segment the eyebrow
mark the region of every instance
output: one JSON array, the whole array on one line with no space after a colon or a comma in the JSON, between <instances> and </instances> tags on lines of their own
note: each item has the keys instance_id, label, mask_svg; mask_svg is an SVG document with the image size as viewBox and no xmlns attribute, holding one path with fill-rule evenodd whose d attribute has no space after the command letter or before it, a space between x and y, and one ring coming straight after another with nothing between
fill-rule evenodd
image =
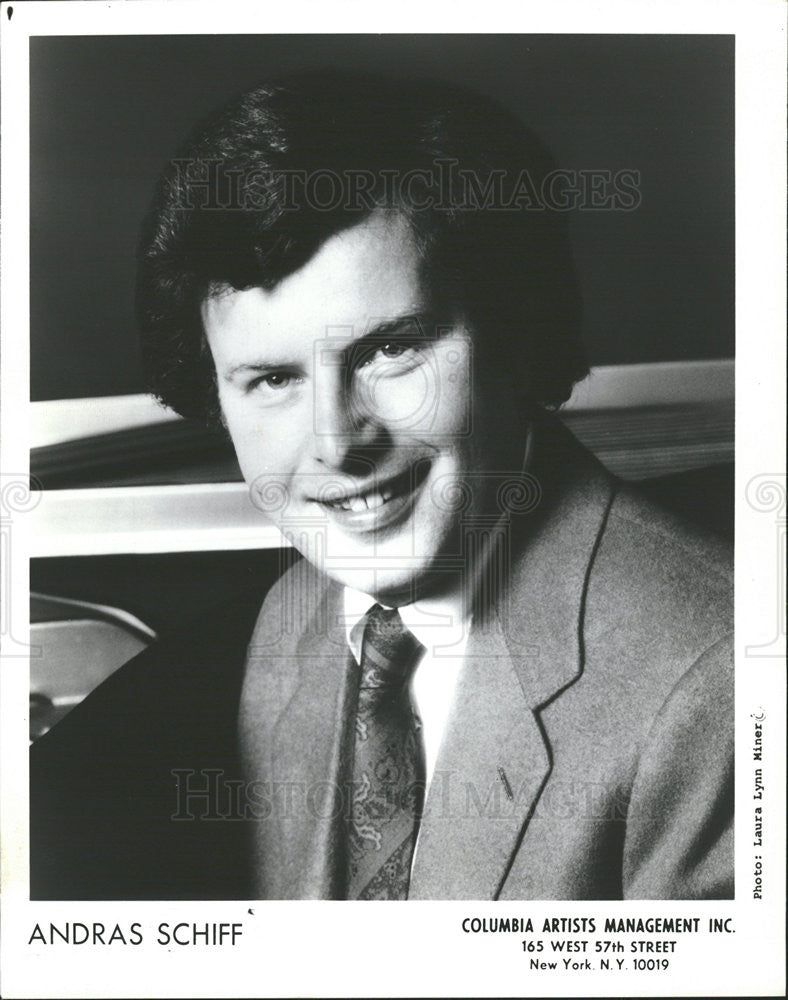
<instances>
[{"instance_id":1,"label":"eyebrow","mask_svg":"<svg viewBox=\"0 0 788 1000\"><path fill-rule=\"evenodd\" d=\"M379 320L359 338L346 345L343 351L349 358L369 344L377 342L386 337L395 335L408 327L417 326L424 339L430 339L427 331L435 325L435 316L430 310L416 308L392 319ZM222 374L224 381L231 381L242 374L263 374L287 368L297 367L294 363L283 358L282 360L263 360L241 363L233 366Z\"/></svg>"},{"instance_id":2,"label":"eyebrow","mask_svg":"<svg viewBox=\"0 0 788 1000\"><path fill-rule=\"evenodd\" d=\"M382 320L374 325L361 337L348 346L348 350L369 340L378 340L383 337L398 333L402 328L415 326L419 327L419 332L427 336L426 331L435 325L434 315L428 310L415 310L390 320Z\"/></svg>"},{"instance_id":3,"label":"eyebrow","mask_svg":"<svg viewBox=\"0 0 788 1000\"><path fill-rule=\"evenodd\" d=\"M362 336L348 345L344 350L346 361L352 366L356 359L373 345L380 344L388 339L393 339L405 329L416 327L420 337L426 340L431 339L428 331L434 327L434 317L428 310L415 310L390 320L383 320L375 324Z\"/></svg>"},{"instance_id":4,"label":"eyebrow","mask_svg":"<svg viewBox=\"0 0 788 1000\"><path fill-rule=\"evenodd\" d=\"M268 362L258 361L260 362L245 362L234 366L222 374L223 380L228 381L234 380L236 376L248 373L254 373L258 374L270 372L278 371L284 368L293 367L292 364L284 361L280 362L276 362L272 361Z\"/></svg>"}]
</instances>

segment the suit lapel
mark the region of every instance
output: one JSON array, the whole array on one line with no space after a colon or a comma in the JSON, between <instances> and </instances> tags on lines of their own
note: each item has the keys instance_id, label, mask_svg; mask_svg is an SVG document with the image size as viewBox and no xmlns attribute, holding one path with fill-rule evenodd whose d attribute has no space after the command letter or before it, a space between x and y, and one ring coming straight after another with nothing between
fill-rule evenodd
<instances>
[{"instance_id":1,"label":"suit lapel","mask_svg":"<svg viewBox=\"0 0 788 1000\"><path fill-rule=\"evenodd\" d=\"M549 758L536 720L524 704L523 693L507 647L497 623L490 623L490 629L471 634L452 712L452 724L444 740L429 790L411 881L409 899L495 899L530 811L549 770Z\"/></svg>"},{"instance_id":2,"label":"suit lapel","mask_svg":"<svg viewBox=\"0 0 788 1000\"><path fill-rule=\"evenodd\" d=\"M410 898L494 899L500 894L512 861L550 773L552 754L538 711L578 679L583 667L582 633L587 579L613 494L610 475L561 428L548 420L538 428L536 460L530 473L541 491L541 502L533 512L512 519L502 557L513 564L504 574L494 569L491 575L510 581L486 608L477 608L453 707L426 803L411 883Z\"/></svg>"},{"instance_id":3,"label":"suit lapel","mask_svg":"<svg viewBox=\"0 0 788 1000\"><path fill-rule=\"evenodd\" d=\"M263 645L251 649L244 686L240 717L241 750L247 779L255 782L264 799L253 822L252 869L257 898L267 899L340 898L344 887L342 799L349 739L347 720L353 716L357 685L355 662L350 654L341 622L341 587L322 585L305 563L297 570L275 600L265 604L254 634ZM304 627L281 637L272 649L270 636L281 633L283 621L302 621Z\"/></svg>"}]
</instances>

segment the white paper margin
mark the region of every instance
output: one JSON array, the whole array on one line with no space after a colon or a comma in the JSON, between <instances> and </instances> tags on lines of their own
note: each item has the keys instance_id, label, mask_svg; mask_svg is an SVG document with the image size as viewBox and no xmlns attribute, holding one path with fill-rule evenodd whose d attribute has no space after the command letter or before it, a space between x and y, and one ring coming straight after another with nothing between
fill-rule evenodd
<instances>
[{"instance_id":1,"label":"white paper margin","mask_svg":"<svg viewBox=\"0 0 788 1000\"><path fill-rule=\"evenodd\" d=\"M737 420L736 517L737 899L734 903L367 903L31 903L27 897L27 665L25 660L28 523L23 511L4 512L2 706L2 855L3 893L2 988L8 997L243 996L431 996L776 995L784 988L785 634L780 632L779 582L785 543L785 7L781 2L691 3L555 3L540 5L402 2L394 4L291 2L281 6L191 2L63 3L2 3L2 462L4 503L28 468L29 311L28 306L28 35L346 32L717 33L736 34ZM517 935L463 933L463 917L531 916L538 927L545 916L663 915L732 918L735 933L681 941L682 957L665 973L533 975ZM26 944L36 921L141 922L146 944L127 948L38 948ZM762 902L751 899L753 849L750 845L753 721L760 712L766 715L763 779L768 792L767 845L763 851L767 887ZM179 922L243 922L243 939L233 948L162 947L156 944L158 924Z\"/></svg>"}]
</instances>

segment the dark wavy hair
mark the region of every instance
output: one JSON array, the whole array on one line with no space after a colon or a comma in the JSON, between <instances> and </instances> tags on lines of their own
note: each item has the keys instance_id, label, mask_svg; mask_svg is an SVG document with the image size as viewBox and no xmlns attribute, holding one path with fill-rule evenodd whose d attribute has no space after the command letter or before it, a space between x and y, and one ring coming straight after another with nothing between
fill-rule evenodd
<instances>
[{"instance_id":1,"label":"dark wavy hair","mask_svg":"<svg viewBox=\"0 0 788 1000\"><path fill-rule=\"evenodd\" d=\"M537 194L554 165L548 152L514 115L486 96L430 80L398 80L347 72L321 71L295 75L245 93L200 127L165 168L143 228L138 255L137 312L151 390L161 401L183 415L216 421L220 414L213 366L199 311L206 297L220 289L270 288L305 264L328 237L361 221L378 208L400 210L411 224L431 287L461 306L492 352L502 352L515 371L527 376L530 403L553 408L563 402L588 369L580 334L580 300L564 215L541 205Z\"/></svg>"}]
</instances>

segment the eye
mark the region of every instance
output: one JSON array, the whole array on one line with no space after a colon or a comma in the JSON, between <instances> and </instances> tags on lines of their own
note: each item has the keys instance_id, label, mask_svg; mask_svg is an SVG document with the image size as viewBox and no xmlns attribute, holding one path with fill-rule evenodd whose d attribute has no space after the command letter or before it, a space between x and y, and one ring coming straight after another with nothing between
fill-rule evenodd
<instances>
[{"instance_id":1,"label":"eye","mask_svg":"<svg viewBox=\"0 0 788 1000\"><path fill-rule=\"evenodd\" d=\"M379 348L379 352L386 358L395 358L401 356L408 348L407 346L401 343L391 342L393 343L386 343Z\"/></svg>"},{"instance_id":2,"label":"eye","mask_svg":"<svg viewBox=\"0 0 788 1000\"><path fill-rule=\"evenodd\" d=\"M303 381L300 377L290 372L284 371L273 371L267 373L252 380L247 387L247 392L261 391L267 393L280 392L289 388Z\"/></svg>"},{"instance_id":3,"label":"eye","mask_svg":"<svg viewBox=\"0 0 788 1000\"><path fill-rule=\"evenodd\" d=\"M423 338L400 338L366 344L357 351L353 366L357 369L385 368L388 362L393 362L392 371L399 373L419 363L420 357L426 345Z\"/></svg>"}]
</instances>

